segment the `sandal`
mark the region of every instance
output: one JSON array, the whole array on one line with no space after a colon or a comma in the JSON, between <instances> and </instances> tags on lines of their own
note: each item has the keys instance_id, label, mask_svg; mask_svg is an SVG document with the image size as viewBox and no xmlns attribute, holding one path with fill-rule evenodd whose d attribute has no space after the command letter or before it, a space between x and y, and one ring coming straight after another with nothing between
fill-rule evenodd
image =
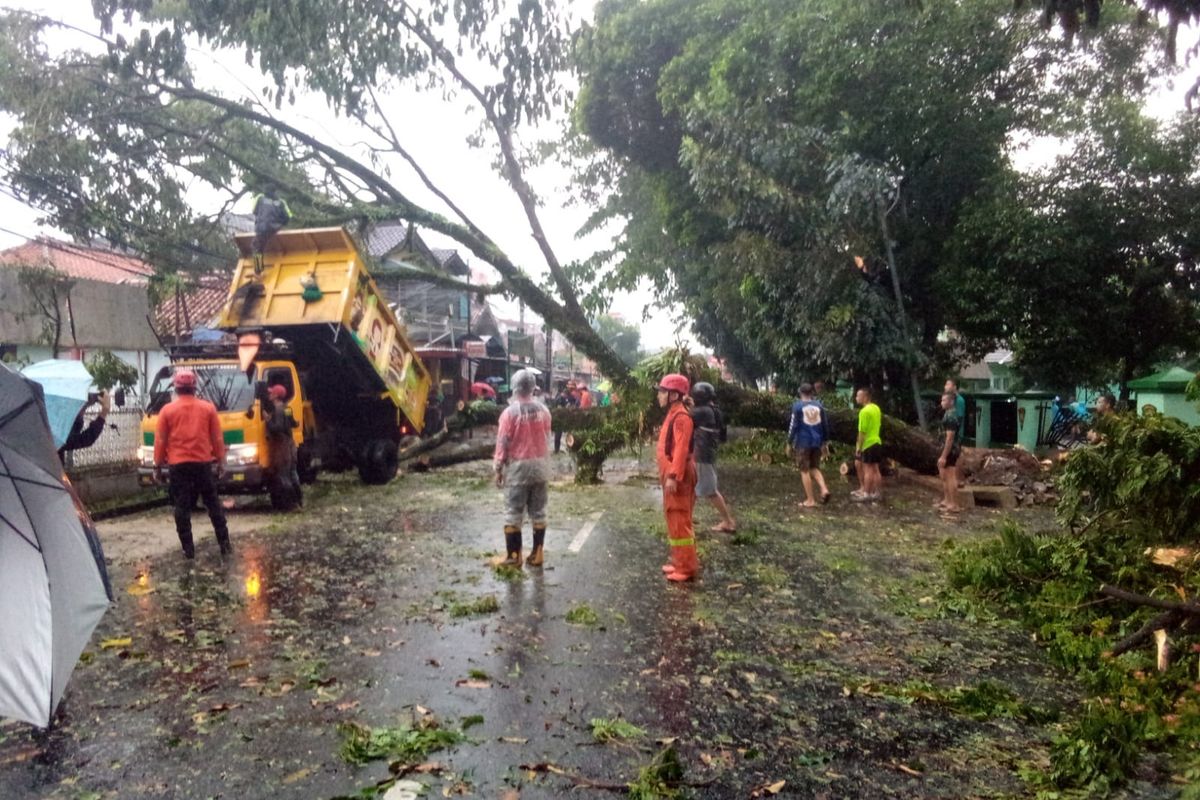
<instances>
[{"instance_id":1,"label":"sandal","mask_svg":"<svg viewBox=\"0 0 1200 800\"><path fill-rule=\"evenodd\" d=\"M712 532L726 533L731 534L736 533L736 527L731 528L727 527L723 524L719 524L710 528L711 533Z\"/></svg>"}]
</instances>

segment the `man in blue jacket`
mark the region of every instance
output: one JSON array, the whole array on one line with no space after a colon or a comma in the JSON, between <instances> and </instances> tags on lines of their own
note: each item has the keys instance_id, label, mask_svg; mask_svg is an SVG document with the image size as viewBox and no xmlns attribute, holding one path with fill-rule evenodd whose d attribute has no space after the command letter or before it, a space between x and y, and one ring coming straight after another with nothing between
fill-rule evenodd
<instances>
[{"instance_id":1,"label":"man in blue jacket","mask_svg":"<svg viewBox=\"0 0 1200 800\"><path fill-rule=\"evenodd\" d=\"M817 506L813 492L813 481L820 487L822 504L828 502L830 494L820 469L821 457L828 453L829 430L827 415L822 404L813 397L813 386L807 382L800 386L800 399L793 405L788 437L788 446L801 472L801 478L806 497L803 506L809 508Z\"/></svg>"}]
</instances>

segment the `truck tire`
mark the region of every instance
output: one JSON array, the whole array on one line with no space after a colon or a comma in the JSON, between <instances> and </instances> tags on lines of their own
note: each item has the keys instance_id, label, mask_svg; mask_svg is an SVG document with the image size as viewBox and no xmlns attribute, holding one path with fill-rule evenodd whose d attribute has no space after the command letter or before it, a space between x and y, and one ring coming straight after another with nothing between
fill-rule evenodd
<instances>
[{"instance_id":1,"label":"truck tire","mask_svg":"<svg viewBox=\"0 0 1200 800\"><path fill-rule=\"evenodd\" d=\"M297 497L291 486L275 475L268 479L268 491L272 508L276 511L292 511L297 505Z\"/></svg>"},{"instance_id":2,"label":"truck tire","mask_svg":"<svg viewBox=\"0 0 1200 800\"><path fill-rule=\"evenodd\" d=\"M306 444L302 444L297 450L297 470L301 483L306 485L310 485L316 482L319 470L313 463L314 459L311 448Z\"/></svg>"},{"instance_id":3,"label":"truck tire","mask_svg":"<svg viewBox=\"0 0 1200 800\"><path fill-rule=\"evenodd\" d=\"M390 440L382 439L377 439L368 443L358 466L361 480L367 485L382 485L391 481L398 472L398 449L396 443Z\"/></svg>"}]
</instances>

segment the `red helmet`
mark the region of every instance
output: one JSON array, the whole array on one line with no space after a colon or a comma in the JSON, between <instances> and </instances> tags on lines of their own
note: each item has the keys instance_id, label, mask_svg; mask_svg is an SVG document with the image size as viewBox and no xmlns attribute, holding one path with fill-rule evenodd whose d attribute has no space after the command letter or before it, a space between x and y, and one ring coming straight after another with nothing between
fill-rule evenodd
<instances>
[{"instance_id":1,"label":"red helmet","mask_svg":"<svg viewBox=\"0 0 1200 800\"><path fill-rule=\"evenodd\" d=\"M182 368L175 371L173 375L173 385L176 389L183 388L189 388L194 389L197 383L196 376L193 370L186 368Z\"/></svg>"},{"instance_id":2,"label":"red helmet","mask_svg":"<svg viewBox=\"0 0 1200 800\"><path fill-rule=\"evenodd\" d=\"M682 395L688 395L690 390L690 383L687 377L681 374L673 373L663 377L656 388L662 390L678 392Z\"/></svg>"},{"instance_id":3,"label":"red helmet","mask_svg":"<svg viewBox=\"0 0 1200 800\"><path fill-rule=\"evenodd\" d=\"M287 395L287 388L284 386L276 384L269 387L268 392L269 398L273 401L281 401L286 399Z\"/></svg>"}]
</instances>

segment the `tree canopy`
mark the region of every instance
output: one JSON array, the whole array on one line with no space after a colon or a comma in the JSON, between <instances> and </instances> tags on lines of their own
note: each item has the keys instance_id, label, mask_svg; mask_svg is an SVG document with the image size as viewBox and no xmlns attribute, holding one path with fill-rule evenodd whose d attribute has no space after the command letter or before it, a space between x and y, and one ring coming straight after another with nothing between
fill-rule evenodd
<instances>
[{"instance_id":1,"label":"tree canopy","mask_svg":"<svg viewBox=\"0 0 1200 800\"><path fill-rule=\"evenodd\" d=\"M612 191L594 224L620 219L624 231L613 250L597 257L615 262L611 283L647 278L684 304L697 321L696 333L746 377L839 374L896 386L911 369L934 368L962 355L940 337L959 310L937 279L968 201L1008 170L1013 140L1030 135L1071 133L1090 107L1117 91L1138 98L1144 90L1150 33L1114 22L1096 35L1087 54L1069 50L1000 0L903 5L875 0L816 0L800 4L783 0L609 1L598 5L595 24L582 39L578 55L583 84L575 111L578 127L598 152L583 174L589 185L605 181ZM905 328L893 294L888 268L889 242L911 327Z\"/></svg>"},{"instance_id":2,"label":"tree canopy","mask_svg":"<svg viewBox=\"0 0 1200 800\"><path fill-rule=\"evenodd\" d=\"M1190 118L1162 124L1146 117L1133 103L1114 99L1076 141L1073 150L1045 169L1030 173L1004 172L968 206L951 250L956 256L939 275L946 296L953 299L955 327L964 335L984 344L1010 343L1027 379L1047 386L1106 385L1115 378L1123 389L1131 379L1200 344L1197 325L1200 306L1200 222L1194 212L1200 202L1200 136Z\"/></svg>"},{"instance_id":3,"label":"tree canopy","mask_svg":"<svg viewBox=\"0 0 1200 800\"><path fill-rule=\"evenodd\" d=\"M373 220L402 218L450 237L502 276L498 289L517 296L617 379L626 375L626 366L592 330L570 276L558 259L541 222L538 197L525 175L532 156L520 131L549 117L569 96L562 82L571 33L560 5L553 0L499 4L448 2L349 4L327 0L302 3L155 3L144 0L96 0L94 6L105 32L95 47L52 54L43 35L55 22L11 10L0 15L0 108L18 121L0 166L8 185L63 230L84 238L98 235L139 251L168 270L204 270L228 260L228 248L213 216L200 217L187 201L199 184L229 205L244 193L278 185L302 223L369 225ZM400 87L438 92L461 103L480 123L474 144L488 146L542 256L547 286L540 285L529 268L518 264L431 179L406 146L398 107L387 95ZM240 49L267 81L261 92L232 93L207 86L193 56L196 46ZM324 138L310 126L290 124L280 110L304 92L324 98L331 114L358 127L362 143L348 149ZM437 198L431 205L415 201L416 191Z\"/></svg>"}]
</instances>

